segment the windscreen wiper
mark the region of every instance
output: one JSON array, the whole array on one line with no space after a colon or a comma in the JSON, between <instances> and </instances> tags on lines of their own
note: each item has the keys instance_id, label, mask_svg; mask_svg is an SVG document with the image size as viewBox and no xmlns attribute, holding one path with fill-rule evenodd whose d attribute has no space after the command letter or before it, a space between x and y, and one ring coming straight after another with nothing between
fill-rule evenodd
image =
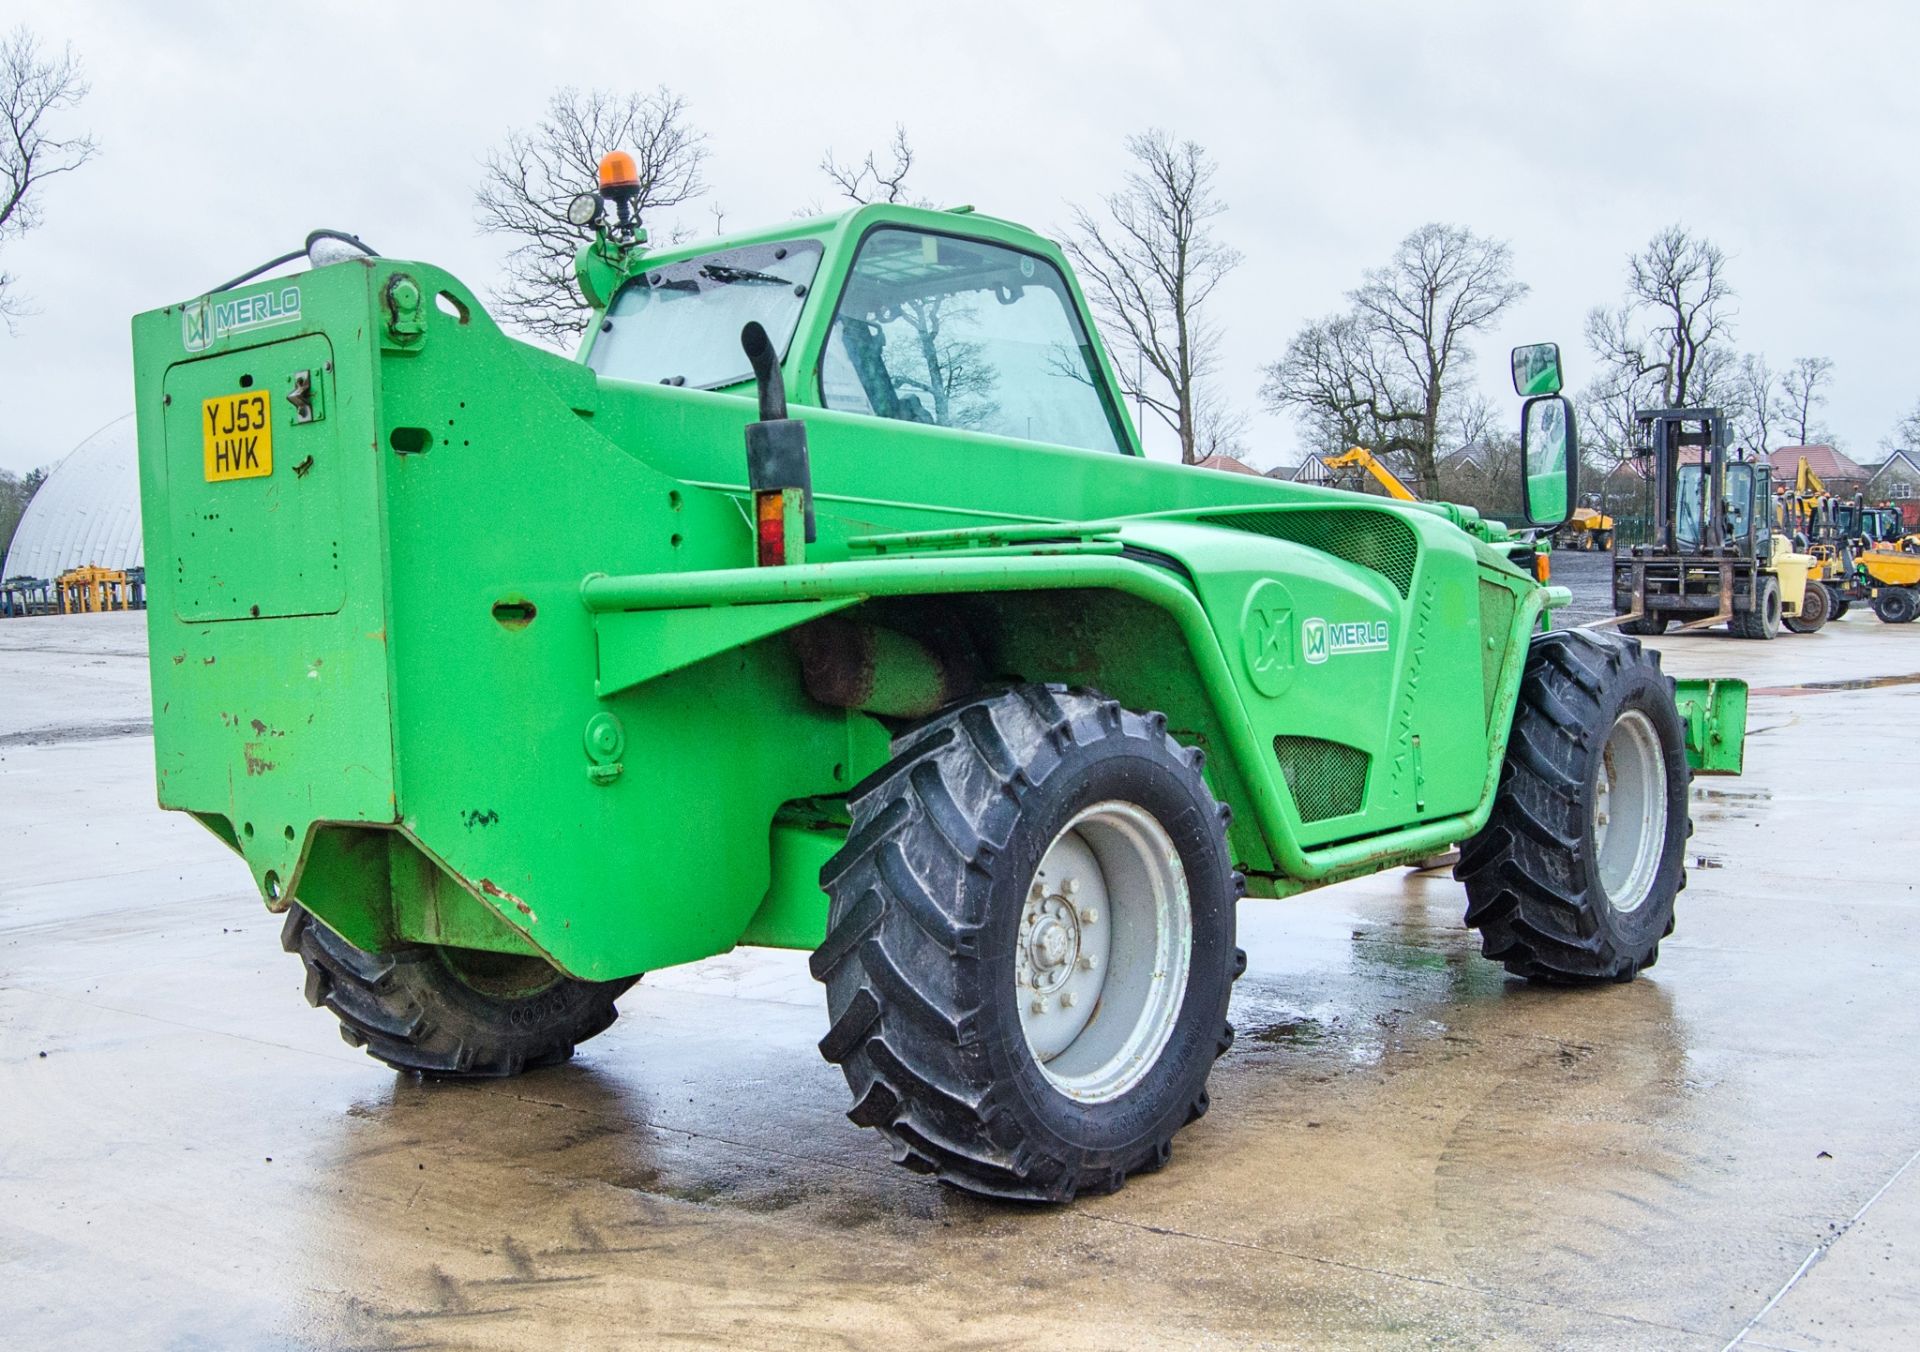
<instances>
[{"instance_id":1,"label":"windscreen wiper","mask_svg":"<svg viewBox=\"0 0 1920 1352\"><path fill-rule=\"evenodd\" d=\"M757 271L718 264L708 264L701 267L700 274L703 278L723 284L747 282L785 286L790 284L788 279Z\"/></svg>"}]
</instances>

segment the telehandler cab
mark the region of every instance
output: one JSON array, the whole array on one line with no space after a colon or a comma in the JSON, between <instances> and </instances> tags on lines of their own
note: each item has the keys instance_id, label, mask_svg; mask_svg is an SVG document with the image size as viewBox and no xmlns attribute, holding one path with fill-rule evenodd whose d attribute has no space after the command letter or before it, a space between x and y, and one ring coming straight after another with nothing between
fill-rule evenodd
<instances>
[{"instance_id":1,"label":"telehandler cab","mask_svg":"<svg viewBox=\"0 0 1920 1352\"><path fill-rule=\"evenodd\" d=\"M1634 640L1544 627L1567 593L1535 581L1536 542L1459 506L1387 500L1146 460L1062 251L1022 226L971 212L881 206L650 252L615 168L574 215L598 234L578 260L594 323L574 362L504 336L466 285L442 270L319 239L336 262L171 304L134 320L159 801L192 813L239 854L346 1040L401 1071L500 1076L560 1061L615 1020L615 999L646 971L754 944L810 950L829 1013L820 1049L852 1086L852 1120L885 1134L899 1163L982 1193L1048 1201L1108 1190L1167 1161L1175 1132L1207 1110L1210 1064L1229 1044L1238 898L1280 897L1461 847L1468 921L1512 974L1545 982L1625 981L1654 962L1683 879L1690 773L1739 771L1746 695L1740 682L1673 682ZM1537 528L1556 526L1574 499L1577 452L1556 351L1525 348L1524 491Z\"/></svg>"}]
</instances>

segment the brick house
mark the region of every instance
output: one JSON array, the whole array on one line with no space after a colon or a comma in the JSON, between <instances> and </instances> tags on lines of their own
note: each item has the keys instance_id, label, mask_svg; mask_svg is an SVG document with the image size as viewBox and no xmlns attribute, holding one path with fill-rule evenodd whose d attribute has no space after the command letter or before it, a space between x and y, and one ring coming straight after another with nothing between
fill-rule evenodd
<instances>
[{"instance_id":1,"label":"brick house","mask_svg":"<svg viewBox=\"0 0 1920 1352\"><path fill-rule=\"evenodd\" d=\"M1868 505L1886 505L1899 507L1909 528L1920 528L1920 451L1896 449L1879 465L1870 468L1864 491Z\"/></svg>"},{"instance_id":2,"label":"brick house","mask_svg":"<svg viewBox=\"0 0 1920 1352\"><path fill-rule=\"evenodd\" d=\"M1865 489L1872 472L1830 445L1781 446L1768 454L1775 484L1791 485L1795 482L1800 458L1805 458L1814 474L1820 478L1827 492L1849 500Z\"/></svg>"}]
</instances>

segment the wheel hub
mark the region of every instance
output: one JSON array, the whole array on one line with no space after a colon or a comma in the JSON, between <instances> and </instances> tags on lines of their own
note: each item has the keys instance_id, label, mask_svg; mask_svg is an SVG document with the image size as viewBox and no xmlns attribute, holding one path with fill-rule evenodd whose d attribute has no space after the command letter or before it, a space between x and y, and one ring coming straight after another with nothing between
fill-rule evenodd
<instances>
[{"instance_id":1,"label":"wheel hub","mask_svg":"<svg viewBox=\"0 0 1920 1352\"><path fill-rule=\"evenodd\" d=\"M1122 1095L1150 1070L1170 1036L1185 992L1192 933L1190 904L1183 865L1169 835L1149 813L1131 804L1107 801L1082 811L1060 832L1041 860L1024 901L1014 952L1015 995L1025 1041L1047 1079L1068 1096L1086 1102L1103 1102Z\"/></svg>"},{"instance_id":2,"label":"wheel hub","mask_svg":"<svg viewBox=\"0 0 1920 1352\"><path fill-rule=\"evenodd\" d=\"M1636 911L1650 896L1665 850L1667 822L1667 774L1657 731L1644 713L1631 709L1621 713L1610 732L1597 765L1592 804L1592 841L1600 885L1614 909L1622 913Z\"/></svg>"},{"instance_id":3,"label":"wheel hub","mask_svg":"<svg viewBox=\"0 0 1920 1352\"><path fill-rule=\"evenodd\" d=\"M1022 974L1029 978L1028 983L1039 995L1051 995L1067 982L1076 966L1081 945L1081 923L1075 910L1063 895L1047 895L1030 902L1023 925Z\"/></svg>"}]
</instances>

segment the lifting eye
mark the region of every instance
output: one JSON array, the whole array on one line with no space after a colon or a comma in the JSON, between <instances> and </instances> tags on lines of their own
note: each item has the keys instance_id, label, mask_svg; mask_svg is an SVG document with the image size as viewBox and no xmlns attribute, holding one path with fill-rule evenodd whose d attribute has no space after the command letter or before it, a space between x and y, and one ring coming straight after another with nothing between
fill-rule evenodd
<instances>
[{"instance_id":1,"label":"lifting eye","mask_svg":"<svg viewBox=\"0 0 1920 1352\"><path fill-rule=\"evenodd\" d=\"M492 616L501 626L510 630L525 629L536 617L536 607L531 601L517 598L507 598L496 602L492 608Z\"/></svg>"},{"instance_id":2,"label":"lifting eye","mask_svg":"<svg viewBox=\"0 0 1920 1352\"><path fill-rule=\"evenodd\" d=\"M425 452L431 444L431 437L426 429L417 427L395 427L390 433L389 441L392 448L399 455L421 454Z\"/></svg>"}]
</instances>

